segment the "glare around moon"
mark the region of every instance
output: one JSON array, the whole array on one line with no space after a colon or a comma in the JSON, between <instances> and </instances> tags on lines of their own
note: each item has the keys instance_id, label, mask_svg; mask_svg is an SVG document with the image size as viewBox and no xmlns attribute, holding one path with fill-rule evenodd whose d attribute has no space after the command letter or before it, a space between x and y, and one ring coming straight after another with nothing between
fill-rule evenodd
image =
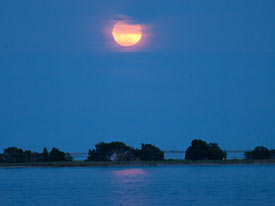
<instances>
[{"instance_id":1,"label":"glare around moon","mask_svg":"<svg viewBox=\"0 0 275 206\"><path fill-rule=\"evenodd\" d=\"M119 21L113 26L112 33L115 42L122 46L127 47L133 46L135 45L141 40L142 36L142 29L140 25L138 23L137 25L126 23L128 22Z\"/></svg>"}]
</instances>

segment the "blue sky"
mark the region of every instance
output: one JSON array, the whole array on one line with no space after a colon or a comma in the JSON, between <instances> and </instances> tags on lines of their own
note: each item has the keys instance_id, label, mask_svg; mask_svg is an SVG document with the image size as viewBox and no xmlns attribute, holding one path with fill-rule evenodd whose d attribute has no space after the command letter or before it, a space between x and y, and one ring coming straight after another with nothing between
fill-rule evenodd
<instances>
[{"instance_id":1,"label":"blue sky","mask_svg":"<svg viewBox=\"0 0 275 206\"><path fill-rule=\"evenodd\" d=\"M51 147L55 146L67 151L86 151L99 141L123 141L138 148L141 142L154 144L164 149L186 149L193 138L200 138L210 142L217 142L225 149L250 149L259 144L275 149L275 12L275 2L271 0L260 1L256 0L200 0L192 1L182 0L160 1L147 0L133 1L120 0L116 1L68 0L53 1L31 0L1 0L0 8L0 149L12 146L41 151L44 146ZM111 37L104 31L118 16L123 16L148 27L149 39L144 48L133 52L121 52L109 47Z\"/></svg>"}]
</instances>

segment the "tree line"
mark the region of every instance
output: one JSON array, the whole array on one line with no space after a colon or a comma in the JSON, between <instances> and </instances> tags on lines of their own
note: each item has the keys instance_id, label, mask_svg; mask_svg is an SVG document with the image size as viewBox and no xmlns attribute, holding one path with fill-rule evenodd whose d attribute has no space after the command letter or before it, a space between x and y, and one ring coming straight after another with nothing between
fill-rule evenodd
<instances>
[{"instance_id":1,"label":"tree line","mask_svg":"<svg viewBox=\"0 0 275 206\"><path fill-rule=\"evenodd\" d=\"M95 149L91 150L90 149L88 153L88 157L87 161L133 161L137 160L146 161L153 161L164 160L164 152L162 151L157 147L151 144L141 144L141 149L135 149L132 147L126 145L125 143L121 142L113 142L107 143L101 142L95 145Z\"/></svg>"},{"instance_id":2,"label":"tree line","mask_svg":"<svg viewBox=\"0 0 275 206\"><path fill-rule=\"evenodd\" d=\"M94 149L90 149L88 152L88 158L84 161L159 161L164 160L164 152L157 147L151 144L142 144L140 149L129 146L122 142L111 142L109 143L101 142L96 144ZM5 151L0 155L0 163L10 163L33 162L48 162L69 161L73 161L73 157L68 153L66 153L56 148L52 148L50 152L45 147L41 153L36 152L32 152L29 150L23 150L19 148L15 147L10 147L3 150ZM217 143L208 143L200 139L194 139L191 144L187 149L185 153L185 160L226 160L227 156L226 151L222 150ZM244 155L245 159L268 159L275 158L275 150L269 150L265 147L261 146L257 146L254 150L245 152Z\"/></svg>"},{"instance_id":3,"label":"tree line","mask_svg":"<svg viewBox=\"0 0 275 206\"><path fill-rule=\"evenodd\" d=\"M245 158L248 159L274 159L275 157L275 150L269 150L265 147L261 146L256 146L258 147L255 147L253 151L248 151L244 153Z\"/></svg>"},{"instance_id":4,"label":"tree line","mask_svg":"<svg viewBox=\"0 0 275 206\"><path fill-rule=\"evenodd\" d=\"M4 153L0 154L0 163L16 163L37 162L46 162L67 161L71 161L73 160L72 156L68 153L65 153L56 148L52 148L50 152L48 152L47 147L43 149L42 153L34 152L29 151L31 150L25 150L25 151L19 148L15 147L11 147L4 149Z\"/></svg>"}]
</instances>

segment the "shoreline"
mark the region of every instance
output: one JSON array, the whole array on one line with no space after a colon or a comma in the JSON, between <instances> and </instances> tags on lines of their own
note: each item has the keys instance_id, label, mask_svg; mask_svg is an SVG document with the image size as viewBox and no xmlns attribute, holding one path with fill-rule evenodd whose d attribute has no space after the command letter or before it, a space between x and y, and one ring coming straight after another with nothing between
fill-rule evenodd
<instances>
[{"instance_id":1,"label":"shoreline","mask_svg":"<svg viewBox=\"0 0 275 206\"><path fill-rule=\"evenodd\" d=\"M44 167L109 167L122 166L126 167L141 166L168 166L195 165L199 166L204 165L271 165L275 164L275 159L261 160L241 160L234 159L230 160L201 160L197 161L183 160L174 160L152 161L129 161L131 162L124 161L118 162L120 161L112 162L87 162L83 161L61 162L38 162L18 163L0 163L0 168L21 168Z\"/></svg>"}]
</instances>

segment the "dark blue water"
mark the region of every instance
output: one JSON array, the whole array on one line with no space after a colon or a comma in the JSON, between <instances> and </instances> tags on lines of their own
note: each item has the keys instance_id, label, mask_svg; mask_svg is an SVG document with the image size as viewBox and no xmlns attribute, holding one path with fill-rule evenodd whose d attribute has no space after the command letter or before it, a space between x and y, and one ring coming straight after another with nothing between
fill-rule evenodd
<instances>
[{"instance_id":1,"label":"dark blue water","mask_svg":"<svg viewBox=\"0 0 275 206\"><path fill-rule=\"evenodd\" d=\"M168 166L152 167L110 167L68 168L20 168L0 169L0 205L100 205L125 205L129 206L142 205L148 205L152 206L157 205L210 205L214 206L227 205L258 205L275 206L275 165L258 165L248 166L226 165L224 166Z\"/></svg>"}]
</instances>

